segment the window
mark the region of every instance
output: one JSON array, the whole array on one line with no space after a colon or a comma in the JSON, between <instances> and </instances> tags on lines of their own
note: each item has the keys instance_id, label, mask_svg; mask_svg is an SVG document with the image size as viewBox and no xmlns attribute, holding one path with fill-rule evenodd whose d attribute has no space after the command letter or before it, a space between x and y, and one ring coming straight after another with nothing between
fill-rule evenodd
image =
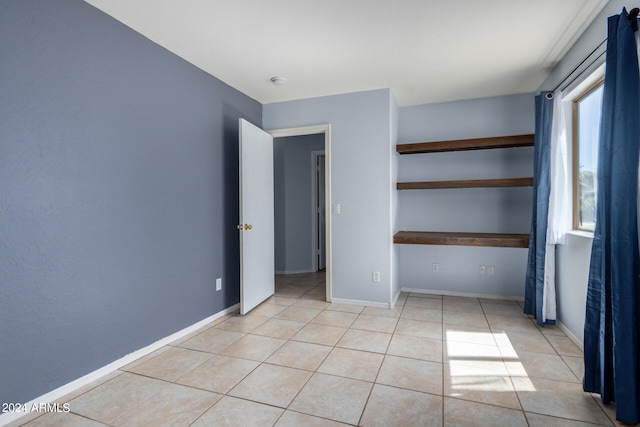
<instances>
[{"instance_id":1,"label":"window","mask_svg":"<svg viewBox=\"0 0 640 427\"><path fill-rule=\"evenodd\" d=\"M602 79L598 81L579 94L572 102L573 118L573 228L578 230L593 231L595 226L597 187L596 183L599 133L600 125L603 89Z\"/></svg>"}]
</instances>

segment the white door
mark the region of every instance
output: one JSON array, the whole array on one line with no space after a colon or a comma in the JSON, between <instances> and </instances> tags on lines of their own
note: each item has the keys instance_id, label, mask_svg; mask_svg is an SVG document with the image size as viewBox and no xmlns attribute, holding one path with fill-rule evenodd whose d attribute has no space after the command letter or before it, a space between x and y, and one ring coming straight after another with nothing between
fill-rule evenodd
<instances>
[{"instance_id":1,"label":"white door","mask_svg":"<svg viewBox=\"0 0 640 427\"><path fill-rule=\"evenodd\" d=\"M240 119L239 155L239 179L240 197L239 212L240 258L241 271L240 280L240 312L242 316L274 294L274 195L273 172L273 139L271 135L243 119Z\"/></svg>"}]
</instances>

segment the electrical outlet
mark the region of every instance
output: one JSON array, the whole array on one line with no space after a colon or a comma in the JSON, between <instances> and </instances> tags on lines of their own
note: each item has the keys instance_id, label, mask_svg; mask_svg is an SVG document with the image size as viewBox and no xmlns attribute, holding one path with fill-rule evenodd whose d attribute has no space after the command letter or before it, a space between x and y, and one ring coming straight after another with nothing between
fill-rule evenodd
<instances>
[{"instance_id":1,"label":"electrical outlet","mask_svg":"<svg viewBox=\"0 0 640 427\"><path fill-rule=\"evenodd\" d=\"M486 270L486 266L484 265L480 265L479 268L479 274L481 275L485 275Z\"/></svg>"},{"instance_id":2,"label":"electrical outlet","mask_svg":"<svg viewBox=\"0 0 640 427\"><path fill-rule=\"evenodd\" d=\"M432 270L434 273L438 273L439 271L439 264L437 263L433 263L432 266Z\"/></svg>"},{"instance_id":3,"label":"electrical outlet","mask_svg":"<svg viewBox=\"0 0 640 427\"><path fill-rule=\"evenodd\" d=\"M216 291L220 291L222 288L222 280L221 278L217 278L216 281Z\"/></svg>"},{"instance_id":4,"label":"electrical outlet","mask_svg":"<svg viewBox=\"0 0 640 427\"><path fill-rule=\"evenodd\" d=\"M372 275L372 278L373 282L380 282L380 272L378 271L374 271Z\"/></svg>"},{"instance_id":5,"label":"electrical outlet","mask_svg":"<svg viewBox=\"0 0 640 427\"><path fill-rule=\"evenodd\" d=\"M494 275L495 271L495 269L493 265L489 265L488 267L487 265L487 274L490 275Z\"/></svg>"}]
</instances>

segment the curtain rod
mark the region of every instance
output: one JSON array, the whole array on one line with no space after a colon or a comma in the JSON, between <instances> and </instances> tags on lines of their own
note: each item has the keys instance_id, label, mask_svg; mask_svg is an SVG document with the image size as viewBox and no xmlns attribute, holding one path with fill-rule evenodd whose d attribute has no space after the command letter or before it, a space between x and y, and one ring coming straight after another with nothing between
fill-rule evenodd
<instances>
[{"instance_id":1,"label":"curtain rod","mask_svg":"<svg viewBox=\"0 0 640 427\"><path fill-rule=\"evenodd\" d=\"M552 99L556 91L567 82L582 65L589 60L589 58L601 48L606 43L607 39L606 38L594 49L563 79L550 91L546 93L547 99ZM638 31L638 20L640 12L640 8L634 8L629 12L627 17L632 26L634 32ZM600 58L604 55L606 51L604 51L590 62L584 69L569 81L565 88L571 85L576 80Z\"/></svg>"},{"instance_id":2,"label":"curtain rod","mask_svg":"<svg viewBox=\"0 0 640 427\"><path fill-rule=\"evenodd\" d=\"M545 94L548 99L553 99L553 94L571 78L574 74L584 63L588 61L591 56L595 53L604 45L607 40L605 39L594 49L563 79L550 91ZM603 52L595 58L579 73L568 83L570 84L578 78L606 52Z\"/></svg>"}]
</instances>

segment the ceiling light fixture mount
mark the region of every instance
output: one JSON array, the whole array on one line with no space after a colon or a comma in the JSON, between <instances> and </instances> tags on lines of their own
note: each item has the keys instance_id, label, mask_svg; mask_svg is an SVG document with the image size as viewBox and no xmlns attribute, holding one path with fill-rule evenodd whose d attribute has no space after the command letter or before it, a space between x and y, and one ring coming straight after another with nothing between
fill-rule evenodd
<instances>
[{"instance_id":1,"label":"ceiling light fixture mount","mask_svg":"<svg viewBox=\"0 0 640 427\"><path fill-rule=\"evenodd\" d=\"M278 76L273 76L275 77L271 77L270 81L275 85L277 86L281 86L285 84L286 83L286 79L282 77Z\"/></svg>"}]
</instances>

